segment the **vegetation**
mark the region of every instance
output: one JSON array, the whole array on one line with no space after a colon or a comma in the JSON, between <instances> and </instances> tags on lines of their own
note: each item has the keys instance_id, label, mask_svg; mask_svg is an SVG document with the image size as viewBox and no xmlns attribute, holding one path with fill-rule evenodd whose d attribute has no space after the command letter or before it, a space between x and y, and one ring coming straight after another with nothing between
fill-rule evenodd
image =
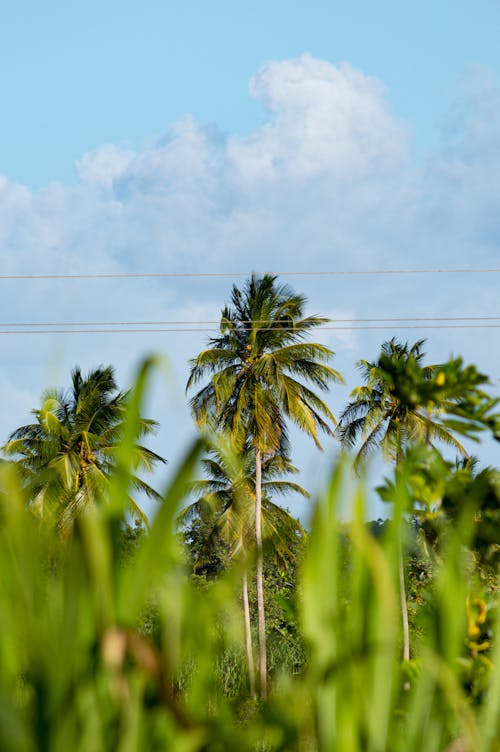
<instances>
[{"instance_id":1,"label":"vegetation","mask_svg":"<svg viewBox=\"0 0 500 752\"><path fill-rule=\"evenodd\" d=\"M497 400L492 398L483 388L490 380L473 366L464 367L460 357L439 365L421 365L425 354L422 350L423 341L419 341L412 346L392 339L382 345L380 358L374 363L363 360L357 364L365 383L353 390L350 402L340 416L338 434L343 446L353 447L360 437L362 442L355 461L357 465L380 446L386 459L398 462L405 447L414 443L446 444L463 456L467 456L467 451L458 439L456 434L474 439L483 429L495 427Z\"/></svg>"},{"instance_id":2,"label":"vegetation","mask_svg":"<svg viewBox=\"0 0 500 752\"><path fill-rule=\"evenodd\" d=\"M372 363L364 360L357 363L366 384L354 389L349 403L340 417L338 432L341 444L352 448L360 436L362 442L355 459L356 467L379 445L383 450L384 456L400 465L405 449L415 444L434 446L435 441L450 446L467 458L468 453L455 434L471 437L479 430L490 425L492 408L496 407L496 402L482 388L489 380L472 366L464 368L460 359L454 359L445 364L423 366L422 340L411 346L392 340L383 344L378 362ZM399 560L400 597L403 631L403 657L406 662L410 659L410 641L403 553L401 548Z\"/></svg>"},{"instance_id":3,"label":"vegetation","mask_svg":"<svg viewBox=\"0 0 500 752\"><path fill-rule=\"evenodd\" d=\"M323 319L303 316L304 299L266 275L233 289L231 306L223 310L220 335L193 362L189 387L207 378L190 403L202 431L176 470L150 525L131 524L141 490L159 497L140 476L162 458L142 446L142 438L156 426L141 413L153 360L143 363L131 392L118 391L111 368L98 368L84 378L76 368L71 391L47 393L32 425L20 427L7 441L0 476L0 746L8 752L142 750L285 752L496 752L500 745L500 611L498 602L500 546L500 472L468 456L464 440L499 434L500 420L487 376L456 358L431 367L423 364L423 343L384 342L378 361L361 363L363 381L340 416L337 437L348 447L361 447L358 460L344 456L333 466L327 487L312 503L312 523L308 533L275 499L302 488L291 481L287 420L295 421L318 443L318 431L334 434L331 409L315 393L340 377L328 364L331 351L304 338ZM391 462L378 493L388 504L388 519L367 523L370 493L352 471L370 452L380 450ZM254 680L253 644L267 645L258 694ZM339 520L338 506L350 509L349 522ZM401 620L402 592L409 619Z\"/></svg>"},{"instance_id":4,"label":"vegetation","mask_svg":"<svg viewBox=\"0 0 500 752\"><path fill-rule=\"evenodd\" d=\"M328 407L306 383L326 392L330 381L342 381L340 374L325 363L334 355L326 346L303 341L307 333L327 320L316 316L304 317L305 299L285 285L278 284L275 276L265 275L260 278L253 274L242 290L233 285L231 299L232 305L222 310L219 336L210 340L210 348L201 352L193 362L187 386L188 391L207 375L211 376L209 382L193 396L190 404L198 425L215 427L228 434L237 452L249 445L253 448L255 459L255 508L256 580L258 604L259 652L259 676L261 696L267 697L267 659L263 577L262 520L262 461L276 454L286 456L288 449L286 419L290 419L310 436L320 449L319 430L332 435L331 423L336 420Z\"/></svg>"},{"instance_id":5,"label":"vegetation","mask_svg":"<svg viewBox=\"0 0 500 752\"><path fill-rule=\"evenodd\" d=\"M242 581L242 598L245 621L245 642L251 695L255 698L255 675L248 589L248 569L252 561L251 553L254 549L255 491L255 454L251 446L247 447L239 459L232 450L230 444L219 439L217 446L212 448L203 462L207 478L192 483L191 490L199 498L184 509L180 516L182 522L191 521L191 527L186 532L186 537L193 545L195 536L203 531L193 561L194 572L222 572L225 560L239 558L243 560ZM285 494L293 491L307 497L307 493L300 485L282 479L283 475L298 472L288 459L278 454L266 456L262 464L262 537L271 547L275 560L281 564L282 570L287 571L295 556L295 548L302 531L298 522L283 508L273 503L271 494Z\"/></svg>"},{"instance_id":6,"label":"vegetation","mask_svg":"<svg viewBox=\"0 0 500 752\"><path fill-rule=\"evenodd\" d=\"M37 422L17 428L2 449L6 455L14 458L31 507L38 517L51 516L62 531L68 533L77 515L85 508L96 504L105 497L115 463L116 450L123 435L123 423L128 395L118 390L112 367L94 369L84 379L79 368L75 368L72 374L72 386L70 390L50 390L43 396L41 408L33 410ZM131 459L132 488L152 498L159 499L159 494L135 473L145 470L151 472L156 464L165 460L142 445L135 442ZM153 420L141 418L137 427L137 438L153 433L158 425ZM145 515L131 494L128 498L129 509L139 519L146 523Z\"/></svg>"}]
</instances>

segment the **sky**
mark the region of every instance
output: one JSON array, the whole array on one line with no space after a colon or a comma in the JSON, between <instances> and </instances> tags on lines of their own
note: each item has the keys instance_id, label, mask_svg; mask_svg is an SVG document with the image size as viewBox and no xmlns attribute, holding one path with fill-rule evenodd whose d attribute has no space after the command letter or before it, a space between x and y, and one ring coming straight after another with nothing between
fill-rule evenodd
<instances>
[{"instance_id":1,"label":"sky","mask_svg":"<svg viewBox=\"0 0 500 752\"><path fill-rule=\"evenodd\" d=\"M3 274L169 272L245 273L252 271L292 271L500 267L500 1L400 3L388 1L319 2L173 2L122 0L71 2L17 0L2 9L0 28L0 252ZM153 351L163 353L169 371L157 374L148 408L163 424L154 448L168 458L171 472L194 432L183 393L189 360L204 346L206 335L187 332L166 334L2 335L3 356L0 368L3 436L28 419L46 385L68 383L70 367L114 363L121 383L128 384L141 358ZM17 281L0 280L3 323L91 321L216 321L235 277L209 279ZM336 318L498 316L498 274L394 277L293 277L285 280L309 298L309 311ZM382 341L393 334L413 340L426 336L430 362L459 354L489 374L496 387L500 373L498 329L421 330L321 332L321 338L336 351L335 367L346 376L347 388L334 387L328 400L337 415L357 382L353 363L360 358L375 358ZM295 436L295 457L304 485L315 488L337 450L330 441L321 456L304 437ZM486 445L478 451L485 462L498 462L496 446Z\"/></svg>"}]
</instances>

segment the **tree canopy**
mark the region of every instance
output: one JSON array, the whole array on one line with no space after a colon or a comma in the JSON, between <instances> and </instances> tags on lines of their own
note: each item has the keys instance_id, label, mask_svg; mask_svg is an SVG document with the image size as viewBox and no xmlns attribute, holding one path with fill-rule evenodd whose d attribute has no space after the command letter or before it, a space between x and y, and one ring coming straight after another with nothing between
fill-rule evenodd
<instances>
[{"instance_id":1,"label":"tree canopy","mask_svg":"<svg viewBox=\"0 0 500 752\"><path fill-rule=\"evenodd\" d=\"M19 427L12 433L3 448L4 453L15 461L34 512L40 516L53 518L60 529L67 532L82 509L105 502L110 477L115 465L115 454L122 435L128 395L118 389L112 366L95 368L84 377L77 366L72 372L69 390L51 389L43 395L41 407L32 410L36 422ZM166 462L163 458L140 443L135 443L131 484L136 492L158 500L160 495L137 473L151 472L156 464ZM153 419L140 418L138 440L156 431L157 423ZM133 515L146 522L146 518L136 499L130 496L129 507Z\"/></svg>"}]
</instances>

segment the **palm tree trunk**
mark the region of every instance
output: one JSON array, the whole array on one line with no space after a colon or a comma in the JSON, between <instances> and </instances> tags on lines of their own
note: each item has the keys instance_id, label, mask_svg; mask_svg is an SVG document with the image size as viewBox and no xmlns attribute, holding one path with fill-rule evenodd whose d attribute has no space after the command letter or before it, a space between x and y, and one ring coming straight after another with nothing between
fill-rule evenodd
<instances>
[{"instance_id":1,"label":"palm tree trunk","mask_svg":"<svg viewBox=\"0 0 500 752\"><path fill-rule=\"evenodd\" d=\"M400 542L399 549L399 560L398 564L399 574L400 600L403 631L403 661L408 661L410 658L410 646L409 629L408 612L406 591L403 552L402 542Z\"/></svg>"},{"instance_id":2,"label":"palm tree trunk","mask_svg":"<svg viewBox=\"0 0 500 752\"><path fill-rule=\"evenodd\" d=\"M250 691L252 698L256 697L255 688L255 667L254 663L252 642L249 604L248 593L248 585L247 570L246 565L243 571L242 584L242 594L244 614L245 634L245 642L248 667Z\"/></svg>"},{"instance_id":3,"label":"palm tree trunk","mask_svg":"<svg viewBox=\"0 0 500 752\"><path fill-rule=\"evenodd\" d=\"M263 561L262 530L262 458L260 449L256 449L255 461L256 463L256 495L255 518L255 530L257 554L256 571L256 583L258 615L259 655L259 664L260 694L264 700L267 696L267 663L266 630L264 606Z\"/></svg>"},{"instance_id":4,"label":"palm tree trunk","mask_svg":"<svg viewBox=\"0 0 500 752\"><path fill-rule=\"evenodd\" d=\"M403 662L410 661L410 642L408 610L405 578L403 544L401 538L399 542L398 561L399 579L400 601L402 622L403 640ZM401 445L399 424L398 423L397 440L398 444L396 460L396 465L399 466L402 459L402 452ZM405 682L404 689L409 690L410 684ZM402 526L402 518L399 525Z\"/></svg>"}]
</instances>

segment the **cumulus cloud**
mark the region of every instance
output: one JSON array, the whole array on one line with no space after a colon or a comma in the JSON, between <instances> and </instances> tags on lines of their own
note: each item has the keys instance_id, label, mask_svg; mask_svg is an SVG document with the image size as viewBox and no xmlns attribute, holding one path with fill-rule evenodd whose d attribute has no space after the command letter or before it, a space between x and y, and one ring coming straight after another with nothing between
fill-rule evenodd
<instances>
[{"instance_id":1,"label":"cumulus cloud","mask_svg":"<svg viewBox=\"0 0 500 752\"><path fill-rule=\"evenodd\" d=\"M78 176L83 183L95 183L107 189L111 188L115 178L121 176L135 156L134 152L130 150L124 150L113 144L106 144L101 146L93 152L84 154L76 163L76 168Z\"/></svg>"},{"instance_id":2,"label":"cumulus cloud","mask_svg":"<svg viewBox=\"0 0 500 752\"><path fill-rule=\"evenodd\" d=\"M226 136L214 127L206 128L187 117L175 124L157 145L136 152L109 144L81 157L76 168L81 181L75 190L66 189L65 207L60 212L66 222L72 218L72 233L82 241L89 235L80 222L91 228L104 257L125 264L156 265L182 270L202 263L206 269L257 266L282 265L307 251L310 263L353 260L353 252L363 260L370 255L366 242L359 242L363 231L371 236L372 255L380 252L393 227L392 216L407 217L414 191L408 168L406 127L391 116L382 83L345 63L337 66L304 55L297 59L266 64L250 83L251 94L261 100L268 114L267 122L245 137ZM85 212L87 206L94 211L94 218ZM49 225L58 225L53 215Z\"/></svg>"},{"instance_id":3,"label":"cumulus cloud","mask_svg":"<svg viewBox=\"0 0 500 752\"><path fill-rule=\"evenodd\" d=\"M37 193L0 179L0 252L4 268L84 270L141 269L203 270L282 269L309 265L331 267L379 266L439 259L440 246L444 257L459 241L458 255L464 257L472 240L495 244L498 234L500 99L495 83L482 71L472 71L448 120L442 149L430 157L425 169L417 168L409 159L407 126L391 115L383 83L345 63L334 65L305 54L297 59L268 63L251 79L250 92L261 101L267 114L265 122L245 137L230 136L184 117L155 145L136 151L109 144L83 156L77 163L78 184L71 187L53 183Z\"/></svg>"},{"instance_id":4,"label":"cumulus cloud","mask_svg":"<svg viewBox=\"0 0 500 752\"><path fill-rule=\"evenodd\" d=\"M500 238L500 89L497 82L489 71L480 67L472 67L463 74L460 94L444 120L443 143L439 152L431 157L424 180L426 188L426 199L422 204L421 224L425 228L431 226L442 229L455 246L455 253L466 261L473 247L475 260L487 258L489 254L497 251Z\"/></svg>"},{"instance_id":5,"label":"cumulus cloud","mask_svg":"<svg viewBox=\"0 0 500 752\"><path fill-rule=\"evenodd\" d=\"M186 116L173 125L158 143L136 151L107 143L77 162L78 183L72 187L54 183L37 192L0 178L0 255L4 271L176 271L223 271L357 268L466 264L473 254L490 257L499 241L500 99L496 82L482 70L470 70L447 121L441 149L430 157L424 168L410 163L407 126L391 114L384 84L345 63L335 65L304 54L296 59L268 63L250 80L250 93L261 101L266 113L264 123L242 138L220 132L216 126L206 127ZM128 308L150 311L186 305L186 291L204 305L214 305L222 288L213 284L181 289L153 287L143 296L120 296L118 286L114 295L94 298L101 311ZM347 280L315 280L305 284L322 310L353 310L353 299ZM70 307L80 318L88 308L88 298L75 287L72 295L62 292L51 297L51 305L58 305L61 316ZM374 310L387 309L387 297L357 280L358 296ZM34 314L41 309L37 292L23 303ZM403 294L390 302L393 307L404 306L408 297ZM402 280L399 289L409 292L413 289Z\"/></svg>"},{"instance_id":6,"label":"cumulus cloud","mask_svg":"<svg viewBox=\"0 0 500 752\"><path fill-rule=\"evenodd\" d=\"M409 154L409 128L391 113L384 84L347 63L335 65L304 54L296 59L267 63L250 81L250 93L264 105L264 123L245 136L226 134L186 117L175 123L158 143L134 150L109 143L81 157L77 164L78 183L72 187L54 183L37 192L0 178L0 256L3 273L146 271L232 272L473 265L497 262L500 239L500 97L497 84L484 70L470 71L445 125L442 145L423 166L412 163ZM3 302L11 320L181 320L213 318L229 295L230 279L202 281L65 284L9 286L2 290ZM492 280L351 278L295 278L292 283L309 297L313 311L340 318L400 315L448 315L476 310L480 298L483 313L495 310L497 295ZM144 349L169 349L183 381L187 360L203 344L205 334L173 339L164 336L69 339L65 357L69 364L112 360L125 370ZM11 338L3 350L13 372L22 364L22 389L40 383L41 364L46 356L46 344ZM380 341L392 331L380 331L378 335L348 332L328 335L328 342L338 354L337 368L346 372L358 356L374 357ZM433 341L475 359L487 358L486 370L500 369L485 335L462 340L459 333L437 333Z\"/></svg>"},{"instance_id":7,"label":"cumulus cloud","mask_svg":"<svg viewBox=\"0 0 500 752\"><path fill-rule=\"evenodd\" d=\"M253 96L262 101L269 113L271 120L246 139L233 139L229 145L229 155L243 179L275 179L292 177L301 180L331 172L338 179L351 179L371 174L399 162L407 153L407 133L402 124L395 121L388 111L385 89L379 80L366 76L346 62L336 66L304 54L300 58L266 64L250 83L250 91Z\"/></svg>"}]
</instances>

